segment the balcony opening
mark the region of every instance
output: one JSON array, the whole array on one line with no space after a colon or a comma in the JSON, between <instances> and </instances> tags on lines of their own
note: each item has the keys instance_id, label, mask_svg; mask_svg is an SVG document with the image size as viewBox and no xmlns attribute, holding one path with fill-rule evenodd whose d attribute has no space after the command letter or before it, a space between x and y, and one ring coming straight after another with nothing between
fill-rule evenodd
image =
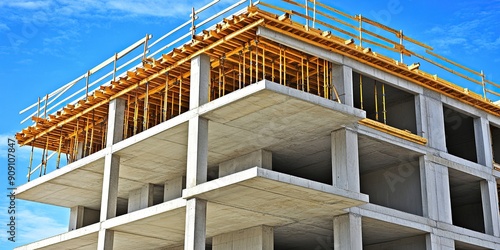
<instances>
[{"instance_id":1,"label":"balcony opening","mask_svg":"<svg viewBox=\"0 0 500 250\"><path fill-rule=\"evenodd\" d=\"M384 142L365 136L359 135L359 155L361 192L369 195L371 203L390 208L417 215L423 215L422 205L419 160L419 155L412 151Z\"/></svg>"},{"instance_id":2,"label":"balcony opening","mask_svg":"<svg viewBox=\"0 0 500 250\"><path fill-rule=\"evenodd\" d=\"M354 107L365 110L367 118L374 120L399 129L408 131L414 134L417 134L416 122L415 99L414 95L369 77L353 72L353 81Z\"/></svg>"},{"instance_id":3,"label":"balcony opening","mask_svg":"<svg viewBox=\"0 0 500 250\"><path fill-rule=\"evenodd\" d=\"M444 105L443 110L445 127L446 145L448 153L465 159L473 162L477 162L476 144L475 140L474 129L474 118L454 110L445 106Z\"/></svg>"},{"instance_id":4,"label":"balcony opening","mask_svg":"<svg viewBox=\"0 0 500 250\"><path fill-rule=\"evenodd\" d=\"M485 232L483 210L481 195L480 185L479 181L482 179L453 169L449 169L449 174L450 192L452 211L452 217L453 225L484 233Z\"/></svg>"}]
</instances>

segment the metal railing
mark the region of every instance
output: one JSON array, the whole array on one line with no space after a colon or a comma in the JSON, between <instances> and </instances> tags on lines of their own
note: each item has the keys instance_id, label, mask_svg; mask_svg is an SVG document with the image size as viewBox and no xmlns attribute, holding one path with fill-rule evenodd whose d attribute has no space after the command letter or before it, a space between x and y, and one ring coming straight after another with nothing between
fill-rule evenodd
<instances>
[{"instance_id":1,"label":"metal railing","mask_svg":"<svg viewBox=\"0 0 500 250\"><path fill-rule=\"evenodd\" d=\"M45 96L19 112L20 115L27 113L30 114L22 119L21 124L31 119L36 120L41 118L46 119L56 111L61 109L68 104L74 104L79 100L86 99L89 94L103 86L108 86L111 82L124 75L129 71L141 65L147 59L151 58L158 59L163 54L167 53L180 46L192 40L197 30L210 29L210 25L220 17L225 14L232 11L231 15L235 15L246 10L241 6L256 5L260 2L253 2L250 0L241 0L210 16L199 23L196 22L202 12L212 9L220 0L215 0L196 10L193 8L188 20L159 38L153 41L152 36L148 34L144 37L120 52L116 53L112 56L87 72ZM91 77L98 79L91 81Z\"/></svg>"}]
</instances>

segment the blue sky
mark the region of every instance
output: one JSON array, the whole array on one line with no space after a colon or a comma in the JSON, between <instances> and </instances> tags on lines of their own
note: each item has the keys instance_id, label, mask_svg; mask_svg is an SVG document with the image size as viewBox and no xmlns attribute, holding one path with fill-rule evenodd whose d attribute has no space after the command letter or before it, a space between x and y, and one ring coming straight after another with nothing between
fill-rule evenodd
<instances>
[{"instance_id":1,"label":"blue sky","mask_svg":"<svg viewBox=\"0 0 500 250\"><path fill-rule=\"evenodd\" d=\"M147 33L157 38L187 20L192 5L187 1L133 0L90 0L74 1L70 0L14 1L0 0L0 117L2 117L0 131L0 160L6 163L6 139L27 126L18 124L24 117L17 114L20 110L34 103L37 99L81 75L104 60L141 38ZM484 70L489 80L500 82L500 29L500 0L455 1L401 0L367 1L322 1L329 5L351 14L359 14L398 29L403 29L405 34L434 47L435 51L475 70ZM68 210L18 200L18 232L16 245L6 242L5 227L6 219L6 172L3 166L0 172L0 187L2 194L0 201L0 245L3 250L64 232L67 228ZM29 148L19 148L17 156L17 184L26 183L26 171L29 154ZM227 6L233 1L223 0L217 9ZM194 2L195 7L204 6L209 0ZM420 68L433 73L435 68ZM267 1L281 4L274 0Z\"/></svg>"}]
</instances>

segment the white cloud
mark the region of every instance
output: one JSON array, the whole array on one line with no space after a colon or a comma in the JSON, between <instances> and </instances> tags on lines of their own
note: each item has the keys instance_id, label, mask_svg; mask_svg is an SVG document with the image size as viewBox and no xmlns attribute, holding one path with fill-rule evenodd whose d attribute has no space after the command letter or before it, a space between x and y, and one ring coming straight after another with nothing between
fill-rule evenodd
<instances>
[{"instance_id":1,"label":"white cloud","mask_svg":"<svg viewBox=\"0 0 500 250\"><path fill-rule=\"evenodd\" d=\"M15 218L16 228L16 243L21 244L26 244L63 233L67 231L67 224L66 222L68 214L65 217L62 213L65 209L55 207L47 205L33 203L24 201L16 200ZM4 200L0 206L4 212L0 214L0 221L8 223L10 215L7 212L8 202ZM2 245L7 243L6 231L2 229L0 243Z\"/></svg>"},{"instance_id":2,"label":"white cloud","mask_svg":"<svg viewBox=\"0 0 500 250\"><path fill-rule=\"evenodd\" d=\"M8 27L9 26L3 23L0 23L0 31L8 31L11 29Z\"/></svg>"},{"instance_id":3,"label":"white cloud","mask_svg":"<svg viewBox=\"0 0 500 250\"><path fill-rule=\"evenodd\" d=\"M49 7L51 3L51 1L10 1L5 4L9 7L11 7L25 9L29 9L31 10L45 8Z\"/></svg>"},{"instance_id":4,"label":"white cloud","mask_svg":"<svg viewBox=\"0 0 500 250\"><path fill-rule=\"evenodd\" d=\"M476 53L481 50L491 51L500 49L500 38L498 35L498 27L492 24L497 22L499 17L497 11L488 11L500 9L500 1L493 1L487 6L468 5L464 6L462 11L455 13L453 22L439 26L435 26L426 32L436 37L431 41L431 45L444 53L449 53L452 51L461 50L470 53Z\"/></svg>"}]
</instances>

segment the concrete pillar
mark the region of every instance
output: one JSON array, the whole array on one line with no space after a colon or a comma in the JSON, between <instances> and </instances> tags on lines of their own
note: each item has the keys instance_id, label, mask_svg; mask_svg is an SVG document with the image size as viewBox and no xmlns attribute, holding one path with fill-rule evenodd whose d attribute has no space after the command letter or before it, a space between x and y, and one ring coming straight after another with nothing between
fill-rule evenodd
<instances>
[{"instance_id":1,"label":"concrete pillar","mask_svg":"<svg viewBox=\"0 0 500 250\"><path fill-rule=\"evenodd\" d=\"M212 250L237 250L241 249L250 250L274 250L274 232L272 227L262 225L260 226L254 227L237 231L214 236L212 242Z\"/></svg>"},{"instance_id":2,"label":"concrete pillar","mask_svg":"<svg viewBox=\"0 0 500 250\"><path fill-rule=\"evenodd\" d=\"M496 181L486 180L481 180L480 183L481 195L482 199L482 203L484 218L485 233L491 235L498 237L500 236L499 213L498 199L497 190L497 185Z\"/></svg>"},{"instance_id":3,"label":"concrete pillar","mask_svg":"<svg viewBox=\"0 0 500 250\"><path fill-rule=\"evenodd\" d=\"M191 65L190 88L190 109L196 108L208 102L208 91L210 76L210 58L207 54L202 54L192 59L191 60Z\"/></svg>"},{"instance_id":4,"label":"concrete pillar","mask_svg":"<svg viewBox=\"0 0 500 250\"><path fill-rule=\"evenodd\" d=\"M164 202L178 198L182 197L182 191L186 186L186 180L185 176L181 176L181 177L166 181L164 185L164 193L163 200Z\"/></svg>"},{"instance_id":5,"label":"concrete pillar","mask_svg":"<svg viewBox=\"0 0 500 250\"><path fill-rule=\"evenodd\" d=\"M184 250L205 250L206 224L206 217L207 201L196 198L192 198L187 201L186 208L186 218L185 235Z\"/></svg>"},{"instance_id":6,"label":"concrete pillar","mask_svg":"<svg viewBox=\"0 0 500 250\"><path fill-rule=\"evenodd\" d=\"M70 217L68 231L76 230L77 229L99 222L99 211L81 206L75 206L77 207L72 207L70 210Z\"/></svg>"},{"instance_id":7,"label":"concrete pillar","mask_svg":"<svg viewBox=\"0 0 500 250\"><path fill-rule=\"evenodd\" d=\"M353 85L352 68L344 65L333 65L332 72L333 84L338 92L341 103L345 104L352 107L354 102L353 95Z\"/></svg>"},{"instance_id":8,"label":"concrete pillar","mask_svg":"<svg viewBox=\"0 0 500 250\"><path fill-rule=\"evenodd\" d=\"M333 185L340 188L356 192L360 192L359 166L358 149L358 140L357 133L347 128L343 128L331 133L331 143L332 165L332 175Z\"/></svg>"},{"instance_id":9,"label":"concrete pillar","mask_svg":"<svg viewBox=\"0 0 500 250\"><path fill-rule=\"evenodd\" d=\"M260 149L251 153L232 159L222 163L220 163L219 168L219 177L222 177L228 175L248 169L254 167L259 167L268 169L272 169L272 153L268 151Z\"/></svg>"},{"instance_id":10,"label":"concrete pillar","mask_svg":"<svg viewBox=\"0 0 500 250\"><path fill-rule=\"evenodd\" d=\"M84 142L79 142L77 143L76 156L76 160L79 160L83 158L84 157L83 153L84 149Z\"/></svg>"},{"instance_id":11,"label":"concrete pillar","mask_svg":"<svg viewBox=\"0 0 500 250\"><path fill-rule=\"evenodd\" d=\"M113 100L109 102L108 121L108 128L106 140L106 146L109 147L114 144L122 140L123 138L124 118L125 104L125 100L119 98Z\"/></svg>"},{"instance_id":12,"label":"concrete pillar","mask_svg":"<svg viewBox=\"0 0 500 250\"><path fill-rule=\"evenodd\" d=\"M98 244L97 249L100 250L111 250L113 249L114 239L114 231L110 230L100 230L98 233Z\"/></svg>"},{"instance_id":13,"label":"concrete pillar","mask_svg":"<svg viewBox=\"0 0 500 250\"><path fill-rule=\"evenodd\" d=\"M105 157L104 165L103 182L100 215L100 221L102 222L116 216L117 207L119 172L120 158L118 155L108 154ZM125 104L125 100L117 98L113 100L109 103L108 122L108 128L106 138L106 147L110 147L117 142L121 141L123 137L124 114ZM114 231L105 229L99 230L98 243L98 250L109 249L113 249Z\"/></svg>"},{"instance_id":14,"label":"concrete pillar","mask_svg":"<svg viewBox=\"0 0 500 250\"><path fill-rule=\"evenodd\" d=\"M431 233L426 235L426 249L429 250L454 250L455 248L455 243L453 239L442 237Z\"/></svg>"},{"instance_id":15,"label":"concrete pillar","mask_svg":"<svg viewBox=\"0 0 500 250\"><path fill-rule=\"evenodd\" d=\"M420 159L420 173L422 193L423 216L438 221L452 224L452 218L451 203L449 179L448 172L448 168L432 162L428 160L426 156L422 156Z\"/></svg>"},{"instance_id":16,"label":"concrete pillar","mask_svg":"<svg viewBox=\"0 0 500 250\"><path fill-rule=\"evenodd\" d=\"M444 119L443 108L442 103L439 99L440 95L439 94L426 89L424 89L424 95L419 95L416 103L417 123L417 130L419 134L428 140L427 146L443 151L447 151L445 138Z\"/></svg>"},{"instance_id":17,"label":"concrete pillar","mask_svg":"<svg viewBox=\"0 0 500 250\"><path fill-rule=\"evenodd\" d=\"M479 164L484 165L490 168L493 168L493 159L492 146L489 128L489 123L487 119L483 117L474 119L474 130L476 146L477 159Z\"/></svg>"},{"instance_id":18,"label":"concrete pillar","mask_svg":"<svg viewBox=\"0 0 500 250\"><path fill-rule=\"evenodd\" d=\"M189 120L188 137L187 167L186 180L186 187L190 188L202 183L206 182L207 178L208 150L208 120L198 116L194 117Z\"/></svg>"},{"instance_id":19,"label":"concrete pillar","mask_svg":"<svg viewBox=\"0 0 500 250\"><path fill-rule=\"evenodd\" d=\"M147 184L142 187L138 189L133 190L129 192L128 207L128 213L149 207L153 205L154 191L154 185L152 184Z\"/></svg>"},{"instance_id":20,"label":"concrete pillar","mask_svg":"<svg viewBox=\"0 0 500 250\"><path fill-rule=\"evenodd\" d=\"M363 248L362 241L362 237L361 216L353 213L346 214L334 217L333 227L334 239L334 250L359 250Z\"/></svg>"}]
</instances>

